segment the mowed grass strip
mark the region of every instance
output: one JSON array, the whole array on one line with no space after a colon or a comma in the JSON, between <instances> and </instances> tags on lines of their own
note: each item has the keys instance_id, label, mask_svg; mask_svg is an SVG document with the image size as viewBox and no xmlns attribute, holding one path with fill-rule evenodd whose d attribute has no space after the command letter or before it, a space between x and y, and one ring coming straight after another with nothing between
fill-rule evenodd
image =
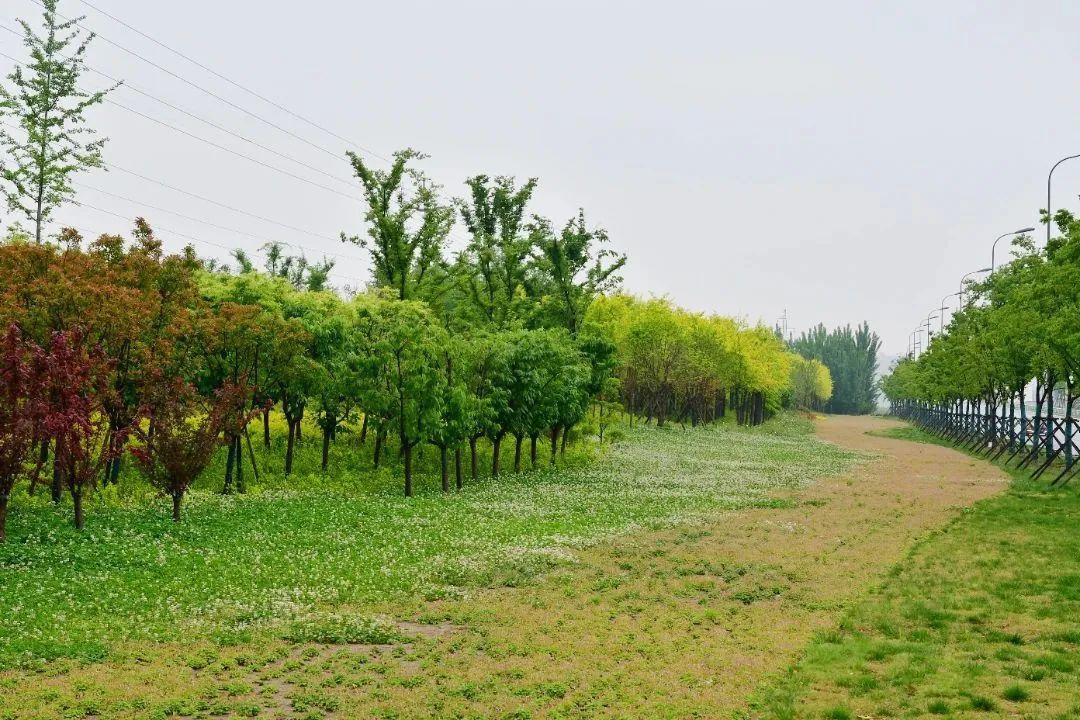
<instances>
[{"instance_id":1,"label":"mowed grass strip","mask_svg":"<svg viewBox=\"0 0 1080 720\"><path fill-rule=\"evenodd\" d=\"M588 462L557 470L538 470L470 483L463 492L443 496L430 481L419 497L404 499L392 474L355 470L354 485L339 471L335 483L294 491L278 478L263 478L268 489L245 496L222 496L205 489L192 494L182 523L174 526L161 507L140 502L97 501L88 512L88 528L80 534L69 528L68 510L21 493L12 514L9 541L0 551L0 667L34 666L58 658L99 661L120 641L249 642L260 637L306 637L313 627L335 642L365 642L386 630L357 614L370 607L393 608L394 603L457 596L475 587L513 584L568 559L570 550L631 529L666 527L714 510L768 504L776 491L796 488L814 478L843 471L857 456L812 438L808 421L788 415L759 428L634 428L623 442ZM303 477L289 482L305 488Z\"/></svg>"},{"instance_id":2,"label":"mowed grass strip","mask_svg":"<svg viewBox=\"0 0 1080 720\"><path fill-rule=\"evenodd\" d=\"M795 668L758 691L749 716L766 718L969 717L1080 718L1080 532L1080 486L1048 491L1045 482L1033 483L1017 476L1009 491L972 506L946 528L922 540L874 593L849 612L837 629L818 636ZM939 442L916 428L896 428L880 435L919 442Z\"/></svg>"}]
</instances>

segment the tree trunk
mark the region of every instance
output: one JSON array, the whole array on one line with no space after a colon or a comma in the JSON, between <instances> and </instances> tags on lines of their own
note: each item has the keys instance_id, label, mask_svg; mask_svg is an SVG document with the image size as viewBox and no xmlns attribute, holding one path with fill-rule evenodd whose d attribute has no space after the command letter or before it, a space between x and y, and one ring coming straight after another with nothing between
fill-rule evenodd
<instances>
[{"instance_id":1,"label":"tree trunk","mask_svg":"<svg viewBox=\"0 0 1080 720\"><path fill-rule=\"evenodd\" d=\"M463 487L463 479L462 456L460 445L454 449L455 477L456 490L461 490Z\"/></svg>"},{"instance_id":2,"label":"tree trunk","mask_svg":"<svg viewBox=\"0 0 1080 720\"><path fill-rule=\"evenodd\" d=\"M238 433L234 438L233 442L235 446L235 450L233 457L235 465L236 485L237 492L242 494L246 492L246 488L244 479L243 462L243 455L240 435Z\"/></svg>"},{"instance_id":3,"label":"tree trunk","mask_svg":"<svg viewBox=\"0 0 1080 720\"><path fill-rule=\"evenodd\" d=\"M172 495L172 517L174 522L179 522L181 517L181 509L182 493L178 492L174 492Z\"/></svg>"},{"instance_id":4,"label":"tree trunk","mask_svg":"<svg viewBox=\"0 0 1080 720\"><path fill-rule=\"evenodd\" d=\"M322 451L321 470L324 474L328 469L329 453L330 440L332 431L328 428L323 428Z\"/></svg>"},{"instance_id":5,"label":"tree trunk","mask_svg":"<svg viewBox=\"0 0 1080 720\"><path fill-rule=\"evenodd\" d=\"M449 474L448 453L446 445L442 446L439 446L440 454L441 481L442 491L445 493L449 493L450 489Z\"/></svg>"},{"instance_id":6,"label":"tree trunk","mask_svg":"<svg viewBox=\"0 0 1080 720\"><path fill-rule=\"evenodd\" d=\"M84 514L82 500L82 490L72 490L72 494L74 507L74 520L76 529L81 531L84 527Z\"/></svg>"},{"instance_id":7,"label":"tree trunk","mask_svg":"<svg viewBox=\"0 0 1080 720\"><path fill-rule=\"evenodd\" d=\"M559 426L552 426L550 433L550 442L551 452L550 465L555 466L557 462L557 453L559 436L560 430Z\"/></svg>"},{"instance_id":8,"label":"tree trunk","mask_svg":"<svg viewBox=\"0 0 1080 720\"><path fill-rule=\"evenodd\" d=\"M1055 434L1054 413L1054 389L1056 385L1056 378L1052 373L1048 373L1048 385L1046 406L1047 426L1047 442L1045 450L1045 456L1048 461L1053 457L1053 450Z\"/></svg>"},{"instance_id":9,"label":"tree trunk","mask_svg":"<svg viewBox=\"0 0 1080 720\"><path fill-rule=\"evenodd\" d=\"M116 457L111 461L109 479L112 485L117 485L122 466L122 455Z\"/></svg>"},{"instance_id":10,"label":"tree trunk","mask_svg":"<svg viewBox=\"0 0 1080 720\"><path fill-rule=\"evenodd\" d=\"M257 483L259 482L259 474L258 467L254 453L248 429L245 426L244 433L244 438L248 450L249 458L251 462L254 481Z\"/></svg>"},{"instance_id":11,"label":"tree trunk","mask_svg":"<svg viewBox=\"0 0 1080 720\"><path fill-rule=\"evenodd\" d=\"M1021 447L1026 447L1027 443L1027 426L1026 403L1026 383L1019 389L1020 404L1019 402L1020 420L1020 443Z\"/></svg>"},{"instance_id":12,"label":"tree trunk","mask_svg":"<svg viewBox=\"0 0 1080 720\"><path fill-rule=\"evenodd\" d=\"M55 453L52 471L52 477L51 492L53 504L58 504L62 501L63 483L62 472L59 463L57 463Z\"/></svg>"},{"instance_id":13,"label":"tree trunk","mask_svg":"<svg viewBox=\"0 0 1080 720\"><path fill-rule=\"evenodd\" d=\"M569 425L562 429L562 435L560 449L560 455L565 455L566 450L570 433L574 425Z\"/></svg>"},{"instance_id":14,"label":"tree trunk","mask_svg":"<svg viewBox=\"0 0 1080 720\"><path fill-rule=\"evenodd\" d=\"M478 461L477 444L478 438L474 437L469 437L470 457L470 465L471 479L475 481L478 477Z\"/></svg>"},{"instance_id":15,"label":"tree trunk","mask_svg":"<svg viewBox=\"0 0 1080 720\"><path fill-rule=\"evenodd\" d=\"M498 478L501 464L501 449L502 435L497 435L492 441L493 450L492 463L492 477Z\"/></svg>"},{"instance_id":16,"label":"tree trunk","mask_svg":"<svg viewBox=\"0 0 1080 720\"><path fill-rule=\"evenodd\" d=\"M49 455L49 438L44 438L41 442L39 449L39 459L37 468L31 477L29 489L29 493L32 497L35 493L40 471L47 466Z\"/></svg>"},{"instance_id":17,"label":"tree trunk","mask_svg":"<svg viewBox=\"0 0 1080 720\"><path fill-rule=\"evenodd\" d=\"M366 439L368 427L368 416L364 413L360 435L360 444L362 445L366 443Z\"/></svg>"},{"instance_id":18,"label":"tree trunk","mask_svg":"<svg viewBox=\"0 0 1080 720\"><path fill-rule=\"evenodd\" d=\"M236 448L234 439L231 436L228 441L228 449L226 462L225 475L223 490L223 494L231 494L233 487L233 474L235 450Z\"/></svg>"},{"instance_id":19,"label":"tree trunk","mask_svg":"<svg viewBox=\"0 0 1080 720\"><path fill-rule=\"evenodd\" d=\"M520 472L521 466L521 454L523 439L523 437L519 435L515 435L514 471L516 473Z\"/></svg>"},{"instance_id":20,"label":"tree trunk","mask_svg":"<svg viewBox=\"0 0 1080 720\"><path fill-rule=\"evenodd\" d=\"M298 421L287 418L288 428L287 445L286 450L284 474L287 476L292 472L295 447L297 436Z\"/></svg>"},{"instance_id":21,"label":"tree trunk","mask_svg":"<svg viewBox=\"0 0 1080 720\"><path fill-rule=\"evenodd\" d=\"M373 459L373 464L376 469L379 468L381 459L382 450L385 439L385 433L379 429L376 434L376 438Z\"/></svg>"},{"instance_id":22,"label":"tree trunk","mask_svg":"<svg viewBox=\"0 0 1080 720\"><path fill-rule=\"evenodd\" d=\"M0 544L6 542L6 524L9 495L8 493L2 493L0 496Z\"/></svg>"},{"instance_id":23,"label":"tree trunk","mask_svg":"<svg viewBox=\"0 0 1080 720\"><path fill-rule=\"evenodd\" d=\"M538 438L535 434L530 437L530 453L531 467L535 470L537 463L537 446Z\"/></svg>"},{"instance_id":24,"label":"tree trunk","mask_svg":"<svg viewBox=\"0 0 1080 720\"><path fill-rule=\"evenodd\" d=\"M1076 398L1073 394L1074 385L1070 378L1067 382L1066 398L1067 404L1066 408L1065 423L1064 454L1066 467L1071 468L1073 464L1073 404Z\"/></svg>"},{"instance_id":25,"label":"tree trunk","mask_svg":"<svg viewBox=\"0 0 1080 720\"><path fill-rule=\"evenodd\" d=\"M412 446L407 442L403 444L404 465L405 485L405 497L412 497L413 492L412 479Z\"/></svg>"},{"instance_id":26,"label":"tree trunk","mask_svg":"<svg viewBox=\"0 0 1080 720\"><path fill-rule=\"evenodd\" d=\"M268 408L263 410L263 442L266 449L271 449L270 421L270 410Z\"/></svg>"}]
</instances>

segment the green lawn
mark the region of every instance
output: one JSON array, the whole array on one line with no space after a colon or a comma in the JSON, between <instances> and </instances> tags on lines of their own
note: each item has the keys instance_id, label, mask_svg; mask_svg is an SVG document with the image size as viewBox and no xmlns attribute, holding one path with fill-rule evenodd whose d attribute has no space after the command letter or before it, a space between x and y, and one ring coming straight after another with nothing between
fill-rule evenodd
<instances>
[{"instance_id":1,"label":"green lawn","mask_svg":"<svg viewBox=\"0 0 1080 720\"><path fill-rule=\"evenodd\" d=\"M1037 718L1080 718L1080 486L1048 491L1045 484L1017 479L1007 492L977 504L944 529L922 540L876 591L849 612L836 630L816 638L796 667L758 691L752 716L776 718L986 717L996 715ZM935 442L934 437L910 427L882 433L908 440Z\"/></svg>"},{"instance_id":2,"label":"green lawn","mask_svg":"<svg viewBox=\"0 0 1080 720\"><path fill-rule=\"evenodd\" d=\"M260 451L263 479L244 496L216 494L220 476L213 467L185 507L184 521L176 526L167 517L167 507L128 474L89 505L85 532L70 528L70 509L20 491L11 513L8 544L0 546L0 666L35 665L53 658L97 659L121 640L247 641L264 633L293 638L360 642L391 631L365 613L410 598L456 595L471 587L512 583L564 560L568 549L638 528L664 526L715 510L769 504L776 490L796 487L818 476L843 471L856 456L812 438L807 421L787 415L758 428L634 428L614 448L578 450L563 469L532 471L469 483L463 492L443 496L429 473L417 497L404 499L394 469L372 471L354 436L345 436L335 450L333 471L327 477L317 474L317 439L306 439L294 478L286 481L275 468L279 447L270 456Z\"/></svg>"}]
</instances>

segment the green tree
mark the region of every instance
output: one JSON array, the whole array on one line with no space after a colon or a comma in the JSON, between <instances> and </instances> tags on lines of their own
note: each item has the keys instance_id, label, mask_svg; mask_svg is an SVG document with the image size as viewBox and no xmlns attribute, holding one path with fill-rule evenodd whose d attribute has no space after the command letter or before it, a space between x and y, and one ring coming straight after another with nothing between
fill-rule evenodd
<instances>
[{"instance_id":1,"label":"green tree","mask_svg":"<svg viewBox=\"0 0 1080 720\"><path fill-rule=\"evenodd\" d=\"M570 221L557 233L546 219L537 218L532 229L533 242L537 249L535 263L538 275L544 313L551 318L551 324L566 328L573 336L578 333L589 305L597 295L614 291L622 281L618 273L625 265L627 258L606 247L609 239L605 229L588 229L583 210Z\"/></svg>"},{"instance_id":2,"label":"green tree","mask_svg":"<svg viewBox=\"0 0 1080 720\"><path fill-rule=\"evenodd\" d=\"M343 242L351 242L367 249L372 257L375 286L392 288L400 300L416 299L439 274L435 271L443 262L442 251L454 221L453 207L440 202L438 187L409 163L427 157L410 149L396 152L390 170L370 169L361 156L350 151L348 155L355 172L361 182L368 209L366 214L367 236L342 236Z\"/></svg>"},{"instance_id":3,"label":"green tree","mask_svg":"<svg viewBox=\"0 0 1080 720\"><path fill-rule=\"evenodd\" d=\"M791 347L805 358L818 360L828 367L833 384L832 398L824 405L827 412L846 414L868 414L875 409L878 392L876 380L880 339L865 322L854 329L849 326L840 327L830 332L822 324L801 335Z\"/></svg>"},{"instance_id":4,"label":"green tree","mask_svg":"<svg viewBox=\"0 0 1080 720\"><path fill-rule=\"evenodd\" d=\"M430 430L442 423L442 404L446 394L440 351L447 343L446 334L436 323L429 309L423 303L374 297L365 299L359 304L357 318L365 343L360 352L366 386L364 410L376 417L381 430L393 427L396 431L404 465L405 496L413 495L413 450L420 443L429 438Z\"/></svg>"},{"instance_id":5,"label":"green tree","mask_svg":"<svg viewBox=\"0 0 1080 720\"><path fill-rule=\"evenodd\" d=\"M457 206L471 237L468 245L459 256L455 275L478 319L497 328L505 328L509 321L521 315L526 296L530 256L533 250L533 241L525 226L526 208L536 188L537 180L532 178L519 188L511 177L496 177L493 182L487 175L479 175L466 180L471 192L468 200L457 200Z\"/></svg>"},{"instance_id":6,"label":"green tree","mask_svg":"<svg viewBox=\"0 0 1080 720\"><path fill-rule=\"evenodd\" d=\"M57 208L71 199L74 193L70 179L77 172L101 166L105 138L99 138L87 124L86 111L103 101L108 91L87 92L80 83L85 55L92 37L74 30L81 18L59 22L56 10L59 0L42 0L43 10L42 32L36 32L28 22L20 20L30 60L23 65L17 65L8 78L10 85L0 85L0 115L14 118L18 131L0 125L0 144L5 150L6 158L0 158L0 177L4 182L1 188L11 212L20 214L33 224L35 242L42 243L45 226Z\"/></svg>"}]
</instances>

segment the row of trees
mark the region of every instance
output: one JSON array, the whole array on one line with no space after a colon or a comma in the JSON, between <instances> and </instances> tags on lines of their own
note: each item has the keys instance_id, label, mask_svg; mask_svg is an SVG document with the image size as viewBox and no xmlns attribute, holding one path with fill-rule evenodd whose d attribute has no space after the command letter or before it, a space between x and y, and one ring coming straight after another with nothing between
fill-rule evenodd
<instances>
[{"instance_id":1,"label":"row of trees","mask_svg":"<svg viewBox=\"0 0 1080 720\"><path fill-rule=\"evenodd\" d=\"M520 468L523 441L531 440L531 461L536 462L538 437L549 436L554 449L566 431L580 420L612 364L613 346L598 336L584 336L556 323L505 321L481 323L444 311L451 304L399 299L393 289L383 288L349 298L240 263L237 274L207 269L190 248L180 255L167 256L147 224L139 222L133 245L116 236L102 236L85 247L79 235L66 230L59 244L37 244L15 236L0 246L0 320L9 331L2 369L5 386L5 420L0 435L5 458L0 498L5 504L16 477L28 476L32 491L49 466L54 497L69 489L82 525L82 495L97 474L104 483L116 482L127 445L147 478L173 498L176 514L185 491L209 462L218 442L228 451L223 491L243 490L246 465L256 472L247 425L252 415L263 415L263 443L270 445L270 408L279 407L289 426L283 467L288 475L305 416L312 416L322 432L324 470L329 460L328 447L347 424L359 422L362 439L372 434L376 466L392 443L402 459L406 494L412 494L412 452L422 442L440 449L444 489L448 489L448 458L453 455L458 487L462 481L461 448L469 446L471 475L477 475L477 441L485 437L493 446L492 474L499 474L500 445L507 436L515 439L515 470ZM84 454L98 471L74 474L66 461L72 429L85 425ZM577 321L577 316L546 307L528 313L533 318ZM77 371L53 358L72 346L81 360ZM537 262L529 271L535 288L545 287ZM568 295L578 303L579 283ZM555 305L542 296L533 305ZM440 300L454 293L444 286Z\"/></svg>"},{"instance_id":2,"label":"row of trees","mask_svg":"<svg viewBox=\"0 0 1080 720\"><path fill-rule=\"evenodd\" d=\"M804 333L792 343L792 348L805 358L819 361L828 368L832 382L832 392L822 408L827 412L843 414L867 414L874 411L878 396L877 374L880 339L865 322L854 329L850 326L839 327L831 331L821 324Z\"/></svg>"},{"instance_id":3,"label":"row of trees","mask_svg":"<svg viewBox=\"0 0 1080 720\"><path fill-rule=\"evenodd\" d=\"M283 468L288 475L306 416L321 430L323 470L339 433L352 428L364 444L371 435L372 463L378 467L392 447L401 459L406 495L413 494L413 450L422 443L438 450L443 490L478 475L480 441L491 448L490 474L499 476L503 442L513 441L514 471L521 470L526 447L530 465L537 465L540 439L549 443L551 464L593 402L602 426L618 404L648 421L710 422L732 405L740 423L758 424L787 397L802 364L768 329L743 327L729 319L686 312L661 299L640 300L624 295L596 296L596 264L556 299L518 286L516 316L487 317L471 292L473 278L442 288L436 301L399 299L400 285L347 297L241 263L236 274L209 268L190 250L167 256L147 223L138 223L132 244L117 236L103 236L87 244L74 231L64 231L61 244L40 244L14 236L0 246L0 319L8 329L1 364L5 398L0 435L0 505L5 508L16 479L26 476L30 492L50 484L54 499L69 491L81 527L83 495L98 483L117 482L126 453L148 481L172 499L174 517L179 517L182 498L222 444L227 452L222 491L244 491L246 471L257 472L248 424L261 415L263 444L270 448L270 410L279 408L288 429ZM547 258L535 256L523 275L531 289L551 287L541 274ZM460 258L437 266L450 279L470 262ZM563 236L577 236L580 218ZM587 242L576 256L590 255Z\"/></svg>"},{"instance_id":4,"label":"row of trees","mask_svg":"<svg viewBox=\"0 0 1080 720\"><path fill-rule=\"evenodd\" d=\"M628 411L660 426L671 420L695 425L724 417L730 407L740 424L758 424L790 398L797 358L773 332L763 326L747 327L729 318L686 312L664 299L641 300L625 295L603 296L593 303L586 318L587 326L600 328L603 335L611 338L618 350L615 381L602 389L609 395L617 388L619 398Z\"/></svg>"},{"instance_id":5,"label":"row of trees","mask_svg":"<svg viewBox=\"0 0 1080 720\"><path fill-rule=\"evenodd\" d=\"M964 306L953 317L946 331L933 339L924 354L901 360L881 384L893 406L904 407L913 403L974 417L1007 418L1006 433L995 432L995 441L1003 440L1045 451L1048 460L1060 454L1070 467L1074 460L1075 421L1072 408L1077 399L1077 379L1080 372L1080 221L1065 209L1053 217L1060 233L1044 248L1036 248L1029 236L1018 238L1014 244L1016 260L998 269L983 281L969 285ZM1064 390L1064 420L1059 432L1054 403L1054 389ZM1029 419L1026 397L1034 382L1035 416Z\"/></svg>"},{"instance_id":6,"label":"row of trees","mask_svg":"<svg viewBox=\"0 0 1080 720\"><path fill-rule=\"evenodd\" d=\"M265 247L266 267L261 271L244 251L233 253L234 268L199 258L192 248L168 255L147 222L138 220L131 239L109 234L88 242L71 228L49 236L52 212L73 198L72 175L103 164L104 142L87 126L86 111L104 100L104 93L83 91L80 80L89 37L80 37L77 19L58 23L55 0L45 0L42 32L22 23L29 56L0 89L1 184L10 213L33 224L30 234L15 228L0 247L0 323L6 343L0 369L5 395L0 427L0 529L17 479L26 478L30 493L47 484L55 501L70 492L78 528L83 524L83 498L97 483L119 483L127 457L147 480L171 498L176 519L185 493L224 445L223 492L243 492L248 472L259 473L249 426L261 414L263 445L271 446L271 411L279 411L287 423L283 468L289 475L307 417L321 430L323 470L339 432L355 429L378 466L392 450L400 458L406 495L413 494L413 451L422 444L438 448L443 490L462 485L466 452L471 476L477 476L480 441L491 447L491 474L498 476L504 441L514 442L514 470L521 468L525 444L535 466L541 437L550 441L551 462L593 402L602 422L619 403L648 422L709 422L733 407L740 422L759 424L791 388L794 358L769 331L681 311L664 300L642 301L615 294L626 258L610 250L605 230L589 225L582 211L561 226L530 211L537 181L479 175L466 180L467 196L449 200L420 168L425 156L410 149L397 152L387 168L372 168L360 155L348 154L366 202L364 229L341 240L368 250L373 271L369 289L358 295L341 294L328 286L334 263L288 256L280 243ZM449 233L459 219L469 235L464 247L450 248Z\"/></svg>"},{"instance_id":7,"label":"row of trees","mask_svg":"<svg viewBox=\"0 0 1080 720\"><path fill-rule=\"evenodd\" d=\"M791 401L793 406L805 410L822 410L832 397L833 391L832 377L828 367L816 359L807 359L798 355L793 364L791 382Z\"/></svg>"}]
</instances>

